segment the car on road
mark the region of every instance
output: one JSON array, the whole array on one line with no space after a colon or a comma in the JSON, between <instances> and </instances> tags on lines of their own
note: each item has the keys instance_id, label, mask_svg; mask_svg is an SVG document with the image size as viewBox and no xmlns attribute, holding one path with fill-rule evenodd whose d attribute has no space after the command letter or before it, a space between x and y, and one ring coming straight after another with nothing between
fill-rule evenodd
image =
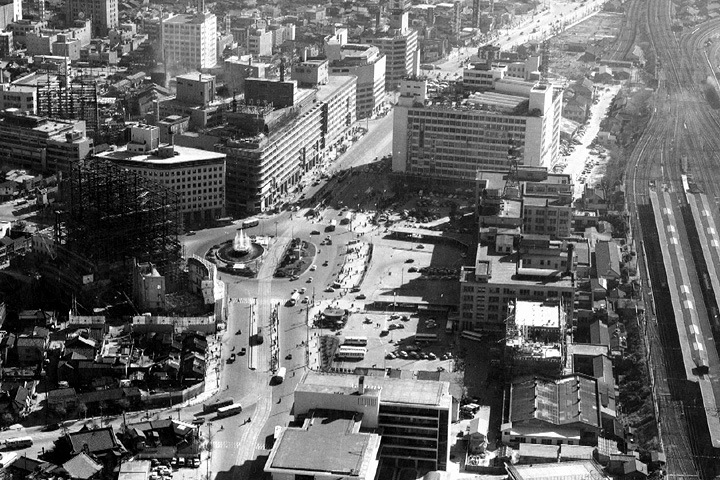
<instances>
[{"instance_id":1,"label":"car on road","mask_svg":"<svg viewBox=\"0 0 720 480\"><path fill-rule=\"evenodd\" d=\"M328 260L327 260L323 262L322 266L323 266L327 267L329 264Z\"/></svg>"},{"instance_id":2,"label":"car on road","mask_svg":"<svg viewBox=\"0 0 720 480\"><path fill-rule=\"evenodd\" d=\"M335 290L333 287L329 286L330 287L327 287L324 291L328 293L332 293L336 291Z\"/></svg>"},{"instance_id":3,"label":"car on road","mask_svg":"<svg viewBox=\"0 0 720 480\"><path fill-rule=\"evenodd\" d=\"M188 236L196 235L196 232L194 231L190 231L185 235Z\"/></svg>"},{"instance_id":4,"label":"car on road","mask_svg":"<svg viewBox=\"0 0 720 480\"><path fill-rule=\"evenodd\" d=\"M391 352L386 355L387 360L388 359L395 359L396 357L394 353Z\"/></svg>"},{"instance_id":5,"label":"car on road","mask_svg":"<svg viewBox=\"0 0 720 480\"><path fill-rule=\"evenodd\" d=\"M229 358L228 357L227 363L233 363L236 359L236 354L234 353L232 353Z\"/></svg>"},{"instance_id":6,"label":"car on road","mask_svg":"<svg viewBox=\"0 0 720 480\"><path fill-rule=\"evenodd\" d=\"M320 235L320 231L316 230L312 230L310 233L310 235Z\"/></svg>"},{"instance_id":7,"label":"car on road","mask_svg":"<svg viewBox=\"0 0 720 480\"><path fill-rule=\"evenodd\" d=\"M409 273L414 273L418 271L419 270L415 267L410 267L408 270Z\"/></svg>"},{"instance_id":8,"label":"car on road","mask_svg":"<svg viewBox=\"0 0 720 480\"><path fill-rule=\"evenodd\" d=\"M292 358L292 354L290 353L286 355L285 358L287 360L291 360Z\"/></svg>"},{"instance_id":9,"label":"car on road","mask_svg":"<svg viewBox=\"0 0 720 480\"><path fill-rule=\"evenodd\" d=\"M365 300L367 298L365 294L360 294L356 296L356 299L361 300Z\"/></svg>"},{"instance_id":10,"label":"car on road","mask_svg":"<svg viewBox=\"0 0 720 480\"><path fill-rule=\"evenodd\" d=\"M306 304L309 302L309 298L310 297L306 296L302 299L301 303Z\"/></svg>"},{"instance_id":11,"label":"car on road","mask_svg":"<svg viewBox=\"0 0 720 480\"><path fill-rule=\"evenodd\" d=\"M301 295L306 293L307 289L305 287L301 287L303 288L300 288L298 292L301 294Z\"/></svg>"},{"instance_id":12,"label":"car on road","mask_svg":"<svg viewBox=\"0 0 720 480\"><path fill-rule=\"evenodd\" d=\"M240 356L244 356L245 355L247 351L245 347L241 348L241 349L239 353Z\"/></svg>"},{"instance_id":13,"label":"car on road","mask_svg":"<svg viewBox=\"0 0 720 480\"><path fill-rule=\"evenodd\" d=\"M416 248L419 249L423 249L425 248L423 244L419 244Z\"/></svg>"},{"instance_id":14,"label":"car on road","mask_svg":"<svg viewBox=\"0 0 720 480\"><path fill-rule=\"evenodd\" d=\"M410 258L406 260L405 263L411 264L409 263L414 263L414 259Z\"/></svg>"},{"instance_id":15,"label":"car on road","mask_svg":"<svg viewBox=\"0 0 720 480\"><path fill-rule=\"evenodd\" d=\"M206 419L203 417L200 417L193 419L191 423L194 425L201 425L205 423ZM175 459L172 459L171 462L171 466L173 466L174 467L176 463Z\"/></svg>"},{"instance_id":16,"label":"car on road","mask_svg":"<svg viewBox=\"0 0 720 480\"><path fill-rule=\"evenodd\" d=\"M317 265L311 265L310 267L310 271L316 271L317 269Z\"/></svg>"},{"instance_id":17,"label":"car on road","mask_svg":"<svg viewBox=\"0 0 720 480\"><path fill-rule=\"evenodd\" d=\"M436 354L435 354L431 352L428 355L429 359L434 360L438 359L437 358Z\"/></svg>"},{"instance_id":18,"label":"car on road","mask_svg":"<svg viewBox=\"0 0 720 480\"><path fill-rule=\"evenodd\" d=\"M58 423L50 423L43 428L43 431L52 431L57 430L60 428L60 424Z\"/></svg>"},{"instance_id":19,"label":"car on road","mask_svg":"<svg viewBox=\"0 0 720 480\"><path fill-rule=\"evenodd\" d=\"M313 279L313 277L308 277L308 280L307 278L306 283L312 283Z\"/></svg>"}]
</instances>

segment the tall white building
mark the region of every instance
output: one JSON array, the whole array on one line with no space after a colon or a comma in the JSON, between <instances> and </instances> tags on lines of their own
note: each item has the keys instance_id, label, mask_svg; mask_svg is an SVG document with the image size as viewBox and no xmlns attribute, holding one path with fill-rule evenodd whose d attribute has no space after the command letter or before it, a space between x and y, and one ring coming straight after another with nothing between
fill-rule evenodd
<instances>
[{"instance_id":1,"label":"tall white building","mask_svg":"<svg viewBox=\"0 0 720 480\"><path fill-rule=\"evenodd\" d=\"M169 65L175 65L188 68L201 69L213 68L217 62L217 53L216 49L217 37L217 17L211 13L198 13L196 14L178 14L162 21L162 55L165 62Z\"/></svg>"},{"instance_id":2,"label":"tall white building","mask_svg":"<svg viewBox=\"0 0 720 480\"><path fill-rule=\"evenodd\" d=\"M427 81L423 78L405 79L401 85L401 96L394 114L393 141L393 171L451 181L474 181L478 169L506 169L512 164L508 154L510 147L520 149L520 164L535 166L550 166L559 153L559 135L562 106L562 92L554 90L551 85L501 77L492 82L493 89L472 94L467 99L460 96L440 95L432 97L427 94Z\"/></svg>"}]
</instances>

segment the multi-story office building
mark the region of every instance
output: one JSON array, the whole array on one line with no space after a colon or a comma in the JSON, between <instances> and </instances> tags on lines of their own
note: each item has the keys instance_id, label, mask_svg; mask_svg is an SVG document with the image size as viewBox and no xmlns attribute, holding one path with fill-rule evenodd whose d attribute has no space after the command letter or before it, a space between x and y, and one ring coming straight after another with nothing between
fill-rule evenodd
<instances>
[{"instance_id":1,"label":"multi-story office building","mask_svg":"<svg viewBox=\"0 0 720 480\"><path fill-rule=\"evenodd\" d=\"M89 157L93 151L93 140L87 137L85 121L76 120L60 120L34 116L11 110L0 113L0 158L6 164L38 172L55 173L59 171L69 172L73 164Z\"/></svg>"},{"instance_id":2,"label":"multi-story office building","mask_svg":"<svg viewBox=\"0 0 720 480\"><path fill-rule=\"evenodd\" d=\"M84 20L90 19L92 22L92 29L95 36L107 36L109 30L117 28L119 24L118 5L118 0L66 0L67 19L70 22L77 19Z\"/></svg>"},{"instance_id":3,"label":"multi-story office building","mask_svg":"<svg viewBox=\"0 0 720 480\"><path fill-rule=\"evenodd\" d=\"M19 112L34 114L37 112L37 88L32 86L17 85L11 84L0 84L0 110L15 109Z\"/></svg>"},{"instance_id":4,"label":"multi-story office building","mask_svg":"<svg viewBox=\"0 0 720 480\"><path fill-rule=\"evenodd\" d=\"M199 13L195 14L178 14L162 21L162 54L165 61L170 65L175 65L187 68L206 69L214 67L217 62L216 50L217 34L217 20L215 15L211 13Z\"/></svg>"},{"instance_id":5,"label":"multi-story office building","mask_svg":"<svg viewBox=\"0 0 720 480\"><path fill-rule=\"evenodd\" d=\"M328 83L312 89L297 88L296 81L275 81L255 79L245 79L245 104L236 106L235 110L227 113L228 124L218 134L224 139L215 147L228 155L227 189L228 193L228 210L233 214L244 212L261 212L276 207L298 182L303 174L318 165L326 148L342 140L355 121L356 78L333 76L328 79Z\"/></svg>"},{"instance_id":6,"label":"multi-story office building","mask_svg":"<svg viewBox=\"0 0 720 480\"><path fill-rule=\"evenodd\" d=\"M516 299L541 301L548 300L561 300L564 305L572 306L574 302L576 284L574 275L576 262L576 257L573 244L550 240L550 236L532 235L523 235L519 241L519 249L514 248L517 238L513 235L498 234L492 244L478 244L475 265L462 267L460 278L460 324L462 329L505 332L508 304Z\"/></svg>"},{"instance_id":7,"label":"multi-story office building","mask_svg":"<svg viewBox=\"0 0 720 480\"><path fill-rule=\"evenodd\" d=\"M333 37L329 42L326 38L324 49L326 56L330 62L330 75L357 75L357 94L356 101L358 118L365 118L371 116L381 107L385 100L386 55L381 54L377 46L358 44L341 44Z\"/></svg>"},{"instance_id":8,"label":"multi-story office building","mask_svg":"<svg viewBox=\"0 0 720 480\"><path fill-rule=\"evenodd\" d=\"M159 127L141 125L132 127L130 144L114 151L103 152L97 155L114 163L175 191L179 195L180 207L185 224L210 221L225 216L225 183L226 155L221 153L173 145L161 145Z\"/></svg>"},{"instance_id":9,"label":"multi-story office building","mask_svg":"<svg viewBox=\"0 0 720 480\"><path fill-rule=\"evenodd\" d=\"M243 57L235 56L224 59L224 76L225 84L231 94L240 94L244 92L245 88L245 78L258 78L263 79L267 78L266 73L273 65L255 61L253 61L251 54Z\"/></svg>"},{"instance_id":10,"label":"multi-story office building","mask_svg":"<svg viewBox=\"0 0 720 480\"><path fill-rule=\"evenodd\" d=\"M294 416L302 416L314 410L321 409L362 413L362 427L372 429L382 429L380 459L391 464L426 470L446 470L449 454L448 441L452 412L452 399L447 382L409 378L398 378L333 374L323 374L309 371L296 388L294 398Z\"/></svg>"},{"instance_id":11,"label":"multi-story office building","mask_svg":"<svg viewBox=\"0 0 720 480\"><path fill-rule=\"evenodd\" d=\"M9 24L22 18L22 0L0 0L0 30L4 30Z\"/></svg>"},{"instance_id":12,"label":"multi-story office building","mask_svg":"<svg viewBox=\"0 0 720 480\"><path fill-rule=\"evenodd\" d=\"M361 36L361 42L373 45L379 48L381 54L385 55L386 59L385 88L390 91L397 89L402 79L408 76L417 75L419 71L420 55L418 47L418 36L417 31L408 28L408 13L405 6L398 5L391 10L391 29L386 32L380 32L376 34Z\"/></svg>"},{"instance_id":13,"label":"multi-story office building","mask_svg":"<svg viewBox=\"0 0 720 480\"><path fill-rule=\"evenodd\" d=\"M393 171L450 182L474 182L478 169L509 169L514 162L534 166L549 166L558 157L562 94L549 85L502 78L494 81L494 90L475 93L466 98L459 96L427 96L426 78L403 79L400 99L394 113L393 140ZM508 154L511 147L520 151L519 159L510 158Z\"/></svg>"},{"instance_id":14,"label":"multi-story office building","mask_svg":"<svg viewBox=\"0 0 720 480\"><path fill-rule=\"evenodd\" d=\"M528 196L523 196L523 232L530 234L550 235L555 238L564 238L569 237L572 233L573 209L571 203L567 203L560 200L546 197Z\"/></svg>"}]
</instances>

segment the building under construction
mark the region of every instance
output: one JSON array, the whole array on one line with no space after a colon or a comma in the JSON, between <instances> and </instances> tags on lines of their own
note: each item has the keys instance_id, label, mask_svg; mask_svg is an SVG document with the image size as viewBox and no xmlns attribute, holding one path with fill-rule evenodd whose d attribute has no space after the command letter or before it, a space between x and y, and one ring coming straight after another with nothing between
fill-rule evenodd
<instances>
[{"instance_id":1,"label":"building under construction","mask_svg":"<svg viewBox=\"0 0 720 480\"><path fill-rule=\"evenodd\" d=\"M62 76L57 80L37 84L37 115L51 118L82 120L86 121L86 128L89 136L94 138L99 128L98 93L95 82L74 80L68 84Z\"/></svg>"},{"instance_id":2,"label":"building under construction","mask_svg":"<svg viewBox=\"0 0 720 480\"><path fill-rule=\"evenodd\" d=\"M172 190L103 160L94 160L74 165L65 187L66 210L57 212L54 238L60 262L65 260L72 269L73 259L83 258L81 285L91 288L90 284L107 281L116 284L129 282L134 258L139 262L151 262L165 279L168 293L174 291L178 286L181 246L178 237L182 229L182 221L177 194ZM78 283L76 279L65 284ZM92 272L87 274L89 265Z\"/></svg>"}]
</instances>

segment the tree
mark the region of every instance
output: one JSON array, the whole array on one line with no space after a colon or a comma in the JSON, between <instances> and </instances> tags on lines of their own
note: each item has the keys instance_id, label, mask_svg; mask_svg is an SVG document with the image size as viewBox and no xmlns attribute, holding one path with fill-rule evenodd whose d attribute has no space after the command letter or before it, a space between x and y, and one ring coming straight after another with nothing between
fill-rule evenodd
<instances>
[{"instance_id":1,"label":"tree","mask_svg":"<svg viewBox=\"0 0 720 480\"><path fill-rule=\"evenodd\" d=\"M78 403L77 407L76 405L76 410L78 417L82 416L82 418L85 418L87 414L88 409L86 404L84 403Z\"/></svg>"},{"instance_id":2,"label":"tree","mask_svg":"<svg viewBox=\"0 0 720 480\"><path fill-rule=\"evenodd\" d=\"M62 420L66 417L67 413L67 411L64 405L57 405L51 408L51 410L52 414L60 420Z\"/></svg>"},{"instance_id":3,"label":"tree","mask_svg":"<svg viewBox=\"0 0 720 480\"><path fill-rule=\"evenodd\" d=\"M115 402L118 408L123 412L127 411L130 407L130 401L126 398L124 397L119 399Z\"/></svg>"},{"instance_id":4,"label":"tree","mask_svg":"<svg viewBox=\"0 0 720 480\"><path fill-rule=\"evenodd\" d=\"M12 414L5 412L7 413L3 413L0 417L0 424L5 427L7 427L14 423L14 418Z\"/></svg>"}]
</instances>

